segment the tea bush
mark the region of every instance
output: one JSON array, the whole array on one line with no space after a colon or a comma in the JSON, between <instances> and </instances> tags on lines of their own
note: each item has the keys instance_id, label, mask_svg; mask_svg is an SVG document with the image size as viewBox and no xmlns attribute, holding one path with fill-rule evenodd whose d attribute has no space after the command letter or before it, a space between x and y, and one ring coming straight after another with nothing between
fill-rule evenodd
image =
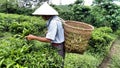
<instances>
[{"instance_id":1,"label":"tea bush","mask_svg":"<svg viewBox=\"0 0 120 68\"><path fill-rule=\"evenodd\" d=\"M37 67L44 68L58 68L56 67L60 68L60 67L62 64L62 57L57 54L56 50L51 47L51 46L47 44L34 41L30 42L25 40L26 39L21 39L13 37L8 37L10 38L2 39L0 42L1 43L0 46L0 67L3 68L17 68L15 67L19 68L19 67L21 68L21 67L32 68L39 68ZM20 66L18 67L16 66Z\"/></svg>"},{"instance_id":2,"label":"tea bush","mask_svg":"<svg viewBox=\"0 0 120 68\"><path fill-rule=\"evenodd\" d=\"M27 16L12 14L6 14L0 13L0 32L1 30L0 45L0 66L3 68L7 67L10 68L20 67L33 68L38 68L36 67L45 68L60 68L62 60L62 58L57 54L55 49L52 49L52 47L50 45L42 43L35 41L26 41L23 37L30 33L38 35L43 35L45 27L45 21L40 18ZM113 38L114 36L112 34L113 32L111 28L107 27L102 27L100 28L96 28L93 32L92 36L89 42L89 47L85 54L81 55L75 54L71 54L67 53L66 55L65 62L65 68L97 68L108 51L110 46L110 44L114 38ZM4 33L7 32L11 34Z\"/></svg>"},{"instance_id":3,"label":"tea bush","mask_svg":"<svg viewBox=\"0 0 120 68\"><path fill-rule=\"evenodd\" d=\"M109 48L111 43L114 39L114 38L112 34L112 29L108 27L99 27L101 28L96 28L98 29L94 30L91 38L89 42L89 45L92 47L90 51L94 51L92 52L95 53L97 54L97 53L102 56L105 56L109 50Z\"/></svg>"},{"instance_id":4,"label":"tea bush","mask_svg":"<svg viewBox=\"0 0 120 68\"><path fill-rule=\"evenodd\" d=\"M120 29L119 29L114 33L119 36L117 37L120 37Z\"/></svg>"},{"instance_id":5,"label":"tea bush","mask_svg":"<svg viewBox=\"0 0 120 68\"><path fill-rule=\"evenodd\" d=\"M0 30L3 31L8 31L13 33L17 33L26 35L31 33L34 34L38 34L42 33L44 29L46 26L45 27L45 23L44 19L43 21L41 17L37 18L38 17L33 17L21 15L13 14L15 15L11 14L6 14L0 13L0 19L1 19L0 23L0 27L1 29Z\"/></svg>"},{"instance_id":6,"label":"tea bush","mask_svg":"<svg viewBox=\"0 0 120 68\"><path fill-rule=\"evenodd\" d=\"M26 16L14 14L6 14L0 13L0 28L1 26L0 33L0 68L40 68L60 68L62 64L62 60L63 61L61 56L59 56L56 50L50 46L50 44L38 42L36 41L27 41L24 36L28 35L29 34L43 35L45 27L45 21L41 18Z\"/></svg>"},{"instance_id":7,"label":"tea bush","mask_svg":"<svg viewBox=\"0 0 120 68\"><path fill-rule=\"evenodd\" d=\"M81 54L75 54L69 53L65 56L67 57L65 61L65 68L97 68L97 66L98 66L100 62L99 62L98 58L95 57L91 55L87 54L79 55Z\"/></svg>"}]
</instances>

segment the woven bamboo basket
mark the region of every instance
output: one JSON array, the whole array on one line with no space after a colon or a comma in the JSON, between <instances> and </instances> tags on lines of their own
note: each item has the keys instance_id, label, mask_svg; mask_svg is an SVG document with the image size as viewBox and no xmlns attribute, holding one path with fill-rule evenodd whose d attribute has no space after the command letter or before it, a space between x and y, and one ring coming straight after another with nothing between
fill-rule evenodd
<instances>
[{"instance_id":1,"label":"woven bamboo basket","mask_svg":"<svg viewBox=\"0 0 120 68\"><path fill-rule=\"evenodd\" d=\"M67 21L63 22L65 33L65 48L66 52L77 53L83 54L85 50L86 50L88 46L88 42L91 36L91 34L94 29L94 27L93 26L82 22L74 21Z\"/></svg>"}]
</instances>

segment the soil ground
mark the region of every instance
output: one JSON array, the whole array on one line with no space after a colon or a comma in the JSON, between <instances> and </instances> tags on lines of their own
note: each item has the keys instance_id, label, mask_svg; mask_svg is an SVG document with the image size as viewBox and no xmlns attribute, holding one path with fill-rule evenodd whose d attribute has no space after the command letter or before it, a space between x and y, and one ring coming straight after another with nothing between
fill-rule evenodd
<instances>
[{"instance_id":1,"label":"soil ground","mask_svg":"<svg viewBox=\"0 0 120 68\"><path fill-rule=\"evenodd\" d=\"M111 62L110 62L112 57L115 55L118 55L120 51L120 38L118 39L116 39L113 43L110 49L110 50L109 54L105 57L103 61L100 65L99 68L111 68L109 66Z\"/></svg>"}]
</instances>

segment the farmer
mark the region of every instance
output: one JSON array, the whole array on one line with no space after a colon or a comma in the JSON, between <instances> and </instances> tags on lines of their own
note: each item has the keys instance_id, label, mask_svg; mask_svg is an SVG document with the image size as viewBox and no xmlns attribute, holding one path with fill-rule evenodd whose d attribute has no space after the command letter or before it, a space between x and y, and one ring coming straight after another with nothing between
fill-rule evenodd
<instances>
[{"instance_id":1,"label":"farmer","mask_svg":"<svg viewBox=\"0 0 120 68\"><path fill-rule=\"evenodd\" d=\"M48 20L47 24L46 25L48 30L46 36L47 37L40 37L33 35L31 35L31 34L25 37L29 40L37 40L41 42L46 42L51 43L52 47L59 49L58 50L58 54L64 58L65 58L65 54L64 41L65 41L64 36L64 31L61 20L60 19L57 15L59 15L57 11L52 8L52 7L47 4L47 2L46 2L38 8L33 14L34 15L38 15L42 16L43 19Z\"/></svg>"}]
</instances>

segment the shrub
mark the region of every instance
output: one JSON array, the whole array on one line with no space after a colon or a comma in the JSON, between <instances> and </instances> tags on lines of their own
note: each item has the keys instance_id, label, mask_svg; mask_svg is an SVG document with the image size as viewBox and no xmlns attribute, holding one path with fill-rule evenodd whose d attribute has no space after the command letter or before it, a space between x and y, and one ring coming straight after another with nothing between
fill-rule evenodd
<instances>
[{"instance_id":1,"label":"shrub","mask_svg":"<svg viewBox=\"0 0 120 68\"><path fill-rule=\"evenodd\" d=\"M95 30L94 31L91 38L89 42L89 45L92 47L90 51L92 51L92 53L95 53L93 54L97 53L101 55L102 56L106 55L106 54L109 49L111 43L113 39L112 35L111 37L112 29L111 28L105 27L102 27L98 28Z\"/></svg>"},{"instance_id":2,"label":"shrub","mask_svg":"<svg viewBox=\"0 0 120 68\"><path fill-rule=\"evenodd\" d=\"M78 54L75 54L69 53L65 56L67 57L65 60L65 68L98 68L96 67L100 64L99 63L98 59L91 55L87 54L82 55Z\"/></svg>"},{"instance_id":3,"label":"shrub","mask_svg":"<svg viewBox=\"0 0 120 68\"><path fill-rule=\"evenodd\" d=\"M31 33L31 34L35 34L38 35L43 34L43 31L45 27L45 21L40 18L27 16L20 15L14 14L6 14L0 13L0 20L1 18L0 24L2 25L0 25L2 29L0 31L4 33L0 33L0 64L0 68L16 68L14 67L21 68L50 68L60 68L62 64L62 57L58 55L56 50L54 49L48 44L43 43L35 41L30 41L32 42L27 41L24 37L25 36ZM8 32L8 34L7 34L3 32ZM7 30L5 29L6 27L7 25ZM12 35L9 35L9 33L11 34L12 32Z\"/></svg>"},{"instance_id":4,"label":"shrub","mask_svg":"<svg viewBox=\"0 0 120 68\"><path fill-rule=\"evenodd\" d=\"M4 13L8 13L19 14L27 15L31 15L34 10L34 9L27 8L23 7L19 7L18 4L13 1L5 1L7 2L0 3L1 4L0 7L0 12Z\"/></svg>"},{"instance_id":5,"label":"shrub","mask_svg":"<svg viewBox=\"0 0 120 68\"><path fill-rule=\"evenodd\" d=\"M114 33L119 36L117 37L120 37L120 29L119 29Z\"/></svg>"},{"instance_id":6,"label":"shrub","mask_svg":"<svg viewBox=\"0 0 120 68\"><path fill-rule=\"evenodd\" d=\"M1 20L0 24L2 25L0 25L1 31L10 31L8 32L23 34L23 36L24 36L31 33L34 34L40 34L42 31L43 33L43 31L45 27L45 22L44 24L45 21L40 17L41 18L26 16L14 14L6 14L0 13L1 17L0 15Z\"/></svg>"},{"instance_id":7,"label":"shrub","mask_svg":"<svg viewBox=\"0 0 120 68\"><path fill-rule=\"evenodd\" d=\"M88 23L96 27L103 27L108 26L106 27L111 27L113 31L115 31L119 28L120 24L120 7L117 5L113 3L109 2L104 2L106 3L102 3L94 6L95 5L91 6L86 6L78 4L73 4L65 6L67 5L64 6L69 8L64 8L56 6L58 7L56 8L59 12L60 13L60 17L61 17L66 20L71 20L83 22Z\"/></svg>"},{"instance_id":8,"label":"shrub","mask_svg":"<svg viewBox=\"0 0 120 68\"><path fill-rule=\"evenodd\" d=\"M53 49L50 45L43 43L32 41L33 42L26 41L23 39L21 39L13 37L9 37L9 38L1 40L0 43L1 43L0 46L0 67L3 68L13 68L17 66L31 68L35 68L33 67L38 68L38 67L43 68L49 68L47 67L54 68L60 68L60 67L62 64L62 57L61 57L57 54L56 50ZM7 41L8 40L10 41Z\"/></svg>"}]
</instances>

